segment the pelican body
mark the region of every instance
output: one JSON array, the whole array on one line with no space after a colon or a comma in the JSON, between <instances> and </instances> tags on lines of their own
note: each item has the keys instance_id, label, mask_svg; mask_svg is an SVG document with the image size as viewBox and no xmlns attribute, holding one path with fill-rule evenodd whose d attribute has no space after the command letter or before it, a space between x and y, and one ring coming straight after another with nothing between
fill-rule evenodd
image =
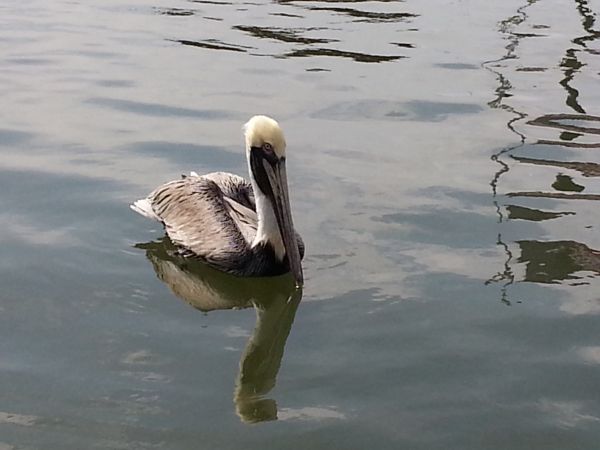
<instances>
[{"instance_id":1,"label":"pelican body","mask_svg":"<svg viewBox=\"0 0 600 450\"><path fill-rule=\"evenodd\" d=\"M180 250L182 256L200 259L219 270L241 276L253 277L278 275L291 272L298 287L304 283L301 262L304 252L304 245L301 238L294 230L289 200L285 160L286 142L282 131L277 122L267 116L254 116L244 126L246 149L250 178L249 182L235 174L216 172L200 176L194 173L158 187L145 198L132 203L131 208L142 215L162 223L170 239Z\"/></svg>"}]
</instances>

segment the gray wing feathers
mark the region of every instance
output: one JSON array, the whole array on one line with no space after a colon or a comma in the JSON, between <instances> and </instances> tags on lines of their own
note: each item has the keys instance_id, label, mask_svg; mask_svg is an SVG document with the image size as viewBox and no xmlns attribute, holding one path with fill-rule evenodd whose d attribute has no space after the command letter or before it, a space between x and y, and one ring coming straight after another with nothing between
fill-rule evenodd
<instances>
[{"instance_id":1,"label":"gray wing feathers","mask_svg":"<svg viewBox=\"0 0 600 450\"><path fill-rule=\"evenodd\" d=\"M149 199L152 205L152 209L164 224L167 233L174 243L185 248L200 257L218 265L235 265L241 263L248 252L250 247L244 235L230 214L232 208L218 185L208 177L189 177L184 179L170 182L160 187L150 194Z\"/></svg>"},{"instance_id":2,"label":"gray wing feathers","mask_svg":"<svg viewBox=\"0 0 600 450\"><path fill-rule=\"evenodd\" d=\"M215 182L223 192L224 198L231 208L231 216L244 236L247 241L251 244L256 234L258 219L256 213L256 209L255 200L251 183L239 176L224 172L215 172L202 176ZM303 258L305 251L304 242L299 234L295 232L298 243L301 258Z\"/></svg>"},{"instance_id":3,"label":"gray wing feathers","mask_svg":"<svg viewBox=\"0 0 600 450\"><path fill-rule=\"evenodd\" d=\"M230 173L222 172L213 172L205 175L201 177L215 182L222 192L225 197L233 200L251 210L255 211L256 208L252 186L250 182L239 176Z\"/></svg>"},{"instance_id":4,"label":"gray wing feathers","mask_svg":"<svg viewBox=\"0 0 600 450\"><path fill-rule=\"evenodd\" d=\"M178 180L164 184L151 193L147 198L136 201L131 207L135 211L145 216L162 222L168 235L173 242L184 250L184 255L197 256L228 272L243 274L259 273L262 260L254 255L251 246L256 234L258 223L252 185L242 177L224 172L216 172L201 176L193 173ZM296 232L301 258L304 254L304 243Z\"/></svg>"},{"instance_id":5,"label":"gray wing feathers","mask_svg":"<svg viewBox=\"0 0 600 450\"><path fill-rule=\"evenodd\" d=\"M245 206L230 198L226 197L224 199L229 207L231 217L244 237L245 240L250 244L252 243L256 235L258 223L257 215L255 211Z\"/></svg>"}]
</instances>

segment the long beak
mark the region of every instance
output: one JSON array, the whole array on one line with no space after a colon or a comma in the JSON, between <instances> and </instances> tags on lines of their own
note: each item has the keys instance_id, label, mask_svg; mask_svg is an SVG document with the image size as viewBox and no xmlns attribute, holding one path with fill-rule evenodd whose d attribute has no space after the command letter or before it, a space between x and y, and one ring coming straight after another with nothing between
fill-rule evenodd
<instances>
[{"instance_id":1,"label":"long beak","mask_svg":"<svg viewBox=\"0 0 600 450\"><path fill-rule=\"evenodd\" d=\"M292 219L289 198L285 163L285 159L280 160L273 164L263 158L262 163L270 183L273 195L272 201L276 218L285 249L291 273L294 277L297 287L302 287L303 283L303 275L299 250Z\"/></svg>"}]
</instances>

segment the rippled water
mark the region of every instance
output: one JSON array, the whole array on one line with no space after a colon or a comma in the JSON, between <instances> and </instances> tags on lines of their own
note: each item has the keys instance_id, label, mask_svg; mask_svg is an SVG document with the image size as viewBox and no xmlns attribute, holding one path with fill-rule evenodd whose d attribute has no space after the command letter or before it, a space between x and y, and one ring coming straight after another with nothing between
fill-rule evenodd
<instances>
[{"instance_id":1,"label":"rippled water","mask_svg":"<svg viewBox=\"0 0 600 450\"><path fill-rule=\"evenodd\" d=\"M77 1L7 0L0 5L0 212L2 255L0 262L0 449L166 448L596 449L600 440L600 212L600 4L597 0L445 1L159 1L109 0L92 4ZM295 222L307 245L304 298L292 297L284 278L265 281L235 279L173 258L158 226L129 211L128 203L183 172L225 170L246 174L240 125L256 112L272 115L282 123L288 139L288 168Z\"/></svg>"}]
</instances>

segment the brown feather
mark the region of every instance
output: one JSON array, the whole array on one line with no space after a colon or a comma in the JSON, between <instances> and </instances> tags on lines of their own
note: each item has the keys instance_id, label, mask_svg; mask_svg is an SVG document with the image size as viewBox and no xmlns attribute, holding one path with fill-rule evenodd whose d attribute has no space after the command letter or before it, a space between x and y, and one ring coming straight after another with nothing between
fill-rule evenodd
<instances>
[{"instance_id":1,"label":"brown feather","mask_svg":"<svg viewBox=\"0 0 600 450\"><path fill-rule=\"evenodd\" d=\"M210 263L220 266L224 264L237 266L243 263L249 252L251 240L247 241L230 213L232 209L221 187L209 177L191 177L166 183L151 193L149 197L153 210L163 223L167 233L173 242Z\"/></svg>"}]
</instances>

